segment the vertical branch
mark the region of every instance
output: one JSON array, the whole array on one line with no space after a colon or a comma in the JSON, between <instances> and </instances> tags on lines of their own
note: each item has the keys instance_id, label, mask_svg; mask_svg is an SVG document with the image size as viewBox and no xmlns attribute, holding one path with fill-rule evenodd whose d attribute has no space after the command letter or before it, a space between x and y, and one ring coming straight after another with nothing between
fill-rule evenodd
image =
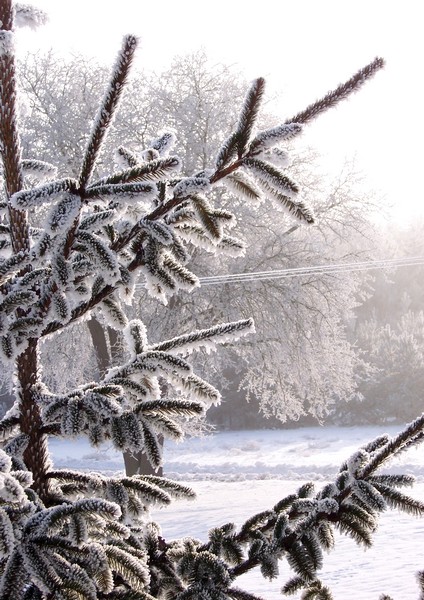
<instances>
[{"instance_id":1,"label":"vertical branch","mask_svg":"<svg viewBox=\"0 0 424 600\"><path fill-rule=\"evenodd\" d=\"M17 369L19 381L21 386L20 395L20 426L21 432L27 435L29 440L23 456L25 464L32 473L33 479L32 487L44 502L48 501L49 493L49 480L46 475L50 467L47 435L41 433L43 425L39 408L34 396L33 387L37 381L38 355L37 340L32 339L24 353L17 358Z\"/></svg>"},{"instance_id":2,"label":"vertical branch","mask_svg":"<svg viewBox=\"0 0 424 600\"><path fill-rule=\"evenodd\" d=\"M23 188L23 180L20 162L21 152L16 113L16 101L15 66L13 46L13 12L11 0L0 0L0 22L1 26L0 33L0 150L2 157L4 169L5 189L8 198ZM15 253L29 248L28 222L25 213L9 207L12 246Z\"/></svg>"},{"instance_id":3,"label":"vertical branch","mask_svg":"<svg viewBox=\"0 0 424 600\"><path fill-rule=\"evenodd\" d=\"M0 0L0 149L4 169L5 191L8 199L23 188L23 178L21 166L21 149L17 122L15 65L13 43L13 9L11 0ZM16 364L20 390L20 430L29 437L29 442L23 457L26 465L33 475L33 487L42 499L46 499L48 495L48 485L45 475L49 467L47 437L41 433L42 423L40 412L33 395L33 387L37 379L38 363L37 340L30 340L27 350L19 356ZM16 210L9 206L9 217L13 252L29 249L29 232L26 212Z\"/></svg>"},{"instance_id":4,"label":"vertical branch","mask_svg":"<svg viewBox=\"0 0 424 600\"><path fill-rule=\"evenodd\" d=\"M94 123L85 153L79 179L79 185L83 190L86 186L92 173L100 151L102 144L115 113L118 106L121 95L126 82L137 44L137 38L133 36L125 36L123 46L118 56L112 76L108 87Z\"/></svg>"}]
</instances>

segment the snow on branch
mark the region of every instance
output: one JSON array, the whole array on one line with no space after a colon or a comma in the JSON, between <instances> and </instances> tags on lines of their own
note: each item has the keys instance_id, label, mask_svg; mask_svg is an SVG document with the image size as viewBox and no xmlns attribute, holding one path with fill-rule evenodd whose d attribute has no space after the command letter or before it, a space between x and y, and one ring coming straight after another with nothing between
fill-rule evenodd
<instances>
[{"instance_id":1,"label":"snow on branch","mask_svg":"<svg viewBox=\"0 0 424 600\"><path fill-rule=\"evenodd\" d=\"M97 185L86 190L84 195L84 199L103 198L107 198L112 196L114 200L122 201L123 200L153 200L157 195L157 190L154 185L146 183L134 182L136 183L127 183L103 185Z\"/></svg>"},{"instance_id":2,"label":"snow on branch","mask_svg":"<svg viewBox=\"0 0 424 600\"><path fill-rule=\"evenodd\" d=\"M270 185L268 181L258 179L258 182L265 195L275 203L277 207L282 208L283 210L288 216L297 221L307 225L311 225L315 223L315 219L313 211L307 204L297 198L293 199L287 195L280 192Z\"/></svg>"},{"instance_id":3,"label":"snow on branch","mask_svg":"<svg viewBox=\"0 0 424 600\"><path fill-rule=\"evenodd\" d=\"M235 257L244 256L246 249L246 244L241 240L233 236L223 235L221 239L215 239L206 234L204 227L194 223L183 223L182 225L178 225L178 232L180 237L196 246L205 250L211 253L215 253L218 251L229 256Z\"/></svg>"},{"instance_id":4,"label":"snow on branch","mask_svg":"<svg viewBox=\"0 0 424 600\"><path fill-rule=\"evenodd\" d=\"M249 144L262 100L265 88L265 81L262 77L253 81L244 101L244 102L235 131L225 140L217 155L216 164L216 170L224 169L234 157L238 156L239 160L243 156L247 149Z\"/></svg>"},{"instance_id":5,"label":"snow on branch","mask_svg":"<svg viewBox=\"0 0 424 600\"><path fill-rule=\"evenodd\" d=\"M204 413L204 409L199 403L188 400L167 400L160 399L156 400L146 400L138 404L134 409L134 413L143 415L156 414L167 416L187 416L200 415Z\"/></svg>"},{"instance_id":6,"label":"snow on branch","mask_svg":"<svg viewBox=\"0 0 424 600\"><path fill-rule=\"evenodd\" d=\"M247 93L239 118L235 133L237 140L237 145L238 157L241 158L245 152L249 143L263 97L265 89L265 80L262 78L258 78L252 82L251 86Z\"/></svg>"},{"instance_id":7,"label":"snow on branch","mask_svg":"<svg viewBox=\"0 0 424 600\"><path fill-rule=\"evenodd\" d=\"M276 167L265 161L255 158L244 158L243 164L258 180L266 182L270 186L278 192L292 198L296 197L299 193L299 189L298 185L285 175Z\"/></svg>"},{"instance_id":8,"label":"snow on branch","mask_svg":"<svg viewBox=\"0 0 424 600\"><path fill-rule=\"evenodd\" d=\"M46 232L54 235L69 229L79 214L81 206L81 198L77 195L69 193L63 195L56 204L54 204L45 223L45 228Z\"/></svg>"},{"instance_id":9,"label":"snow on branch","mask_svg":"<svg viewBox=\"0 0 424 600\"><path fill-rule=\"evenodd\" d=\"M287 151L280 148L273 147L269 150L261 151L257 156L278 167L283 168L287 168L291 162L290 157Z\"/></svg>"},{"instance_id":10,"label":"snow on branch","mask_svg":"<svg viewBox=\"0 0 424 600\"><path fill-rule=\"evenodd\" d=\"M123 168L126 167L136 167L139 161L137 155L133 152L127 148L123 146L119 146L116 150L115 155L115 160L117 164Z\"/></svg>"},{"instance_id":11,"label":"snow on branch","mask_svg":"<svg viewBox=\"0 0 424 600\"><path fill-rule=\"evenodd\" d=\"M271 148L279 144L283 141L288 141L301 134L303 128L301 124L297 123L291 123L287 124L283 124L276 127L259 132L250 144L249 153L253 154L262 150Z\"/></svg>"},{"instance_id":12,"label":"snow on branch","mask_svg":"<svg viewBox=\"0 0 424 600\"><path fill-rule=\"evenodd\" d=\"M173 195L175 199L182 199L188 197L193 194L209 191L211 185L209 179L205 177L186 177L175 186L173 191Z\"/></svg>"},{"instance_id":13,"label":"snow on branch","mask_svg":"<svg viewBox=\"0 0 424 600\"><path fill-rule=\"evenodd\" d=\"M288 120L286 120L286 124L299 123L307 124L324 112L334 107L340 102L356 92L380 70L384 67L385 62L381 57L376 57L373 61L363 68L358 71L347 81L328 93L322 98L308 106L307 108Z\"/></svg>"},{"instance_id":14,"label":"snow on branch","mask_svg":"<svg viewBox=\"0 0 424 600\"><path fill-rule=\"evenodd\" d=\"M85 153L79 179L79 187L85 188L89 180L97 160L103 142L114 117L117 108L126 82L137 44L137 37L130 35L124 38L123 45L115 64L109 85L107 89L101 106L95 119Z\"/></svg>"},{"instance_id":15,"label":"snow on branch","mask_svg":"<svg viewBox=\"0 0 424 600\"><path fill-rule=\"evenodd\" d=\"M31 483L31 480L20 483L12 469L12 462L9 456L2 450L0 450L0 503L12 504L17 503L24 502L26 498L25 491L25 483ZM15 537L11 523L5 510L0 507L0 538L2 542L0 554L2 558L10 552L15 542L14 537Z\"/></svg>"},{"instance_id":16,"label":"snow on branch","mask_svg":"<svg viewBox=\"0 0 424 600\"><path fill-rule=\"evenodd\" d=\"M197 194L191 197L192 206L200 222L203 226L207 235L218 243L223 238L224 232L224 224L231 227L235 224L235 219L233 214L223 210L219 211L214 209L203 195Z\"/></svg>"},{"instance_id":17,"label":"snow on branch","mask_svg":"<svg viewBox=\"0 0 424 600\"><path fill-rule=\"evenodd\" d=\"M187 377L182 378L172 377L172 384L183 393L187 394L191 397L202 403L203 406L209 407L212 405L219 405L221 401L221 393L213 386L198 376L192 373Z\"/></svg>"},{"instance_id":18,"label":"snow on branch","mask_svg":"<svg viewBox=\"0 0 424 600\"><path fill-rule=\"evenodd\" d=\"M99 236L96 235L84 230L78 230L75 235L78 244L82 245L85 253L93 260L100 270L102 276L107 284L114 285L120 276L119 266L116 255L110 249Z\"/></svg>"},{"instance_id":19,"label":"snow on branch","mask_svg":"<svg viewBox=\"0 0 424 600\"><path fill-rule=\"evenodd\" d=\"M94 232L103 227L115 221L117 217L117 211L110 209L96 212L87 216L83 217L79 225L79 229Z\"/></svg>"},{"instance_id":20,"label":"snow on branch","mask_svg":"<svg viewBox=\"0 0 424 600\"><path fill-rule=\"evenodd\" d=\"M424 439L424 414L422 414L414 421L407 426L400 434L389 440L379 448L374 451L372 459L367 466L365 466L362 472L362 476L367 475L381 466L395 455L397 455L415 445L421 443Z\"/></svg>"},{"instance_id":21,"label":"snow on branch","mask_svg":"<svg viewBox=\"0 0 424 600\"><path fill-rule=\"evenodd\" d=\"M51 270L53 278L57 287L63 291L65 290L67 285L68 285L72 275L72 270L69 264L65 259L61 252L54 252L51 257Z\"/></svg>"},{"instance_id":22,"label":"snow on branch","mask_svg":"<svg viewBox=\"0 0 424 600\"><path fill-rule=\"evenodd\" d=\"M195 288L201 285L197 276L181 264L179 261L175 260L173 255L168 252L162 252L162 266L167 271L178 286L179 289L183 289L190 292Z\"/></svg>"},{"instance_id":23,"label":"snow on branch","mask_svg":"<svg viewBox=\"0 0 424 600\"><path fill-rule=\"evenodd\" d=\"M216 345L236 341L242 337L255 332L254 323L252 319L249 319L215 326L207 329L194 331L192 333L176 337L166 341L151 346L150 350L171 352L172 353L190 353L194 350L203 347L208 351L216 349Z\"/></svg>"},{"instance_id":24,"label":"snow on branch","mask_svg":"<svg viewBox=\"0 0 424 600\"><path fill-rule=\"evenodd\" d=\"M87 189L91 191L99 186L114 184L122 184L131 182L152 181L156 182L166 180L170 174L179 172L182 166L181 160L175 156L162 158L145 163L132 166L111 176L105 177L92 183Z\"/></svg>"},{"instance_id":25,"label":"snow on branch","mask_svg":"<svg viewBox=\"0 0 424 600\"><path fill-rule=\"evenodd\" d=\"M231 160L237 153L237 149L238 137L236 133L232 133L224 142L217 155L216 162L216 169L218 170L222 169L228 165Z\"/></svg>"},{"instance_id":26,"label":"snow on branch","mask_svg":"<svg viewBox=\"0 0 424 600\"><path fill-rule=\"evenodd\" d=\"M306 224L311 225L315 223L315 219L313 210L307 205L302 201L298 201L294 202L288 197L278 193L272 192L272 197L276 199L287 213L291 217Z\"/></svg>"},{"instance_id":27,"label":"snow on branch","mask_svg":"<svg viewBox=\"0 0 424 600\"><path fill-rule=\"evenodd\" d=\"M48 21L48 14L39 8L29 4L17 3L15 5L15 23L17 27L28 27L34 30L41 26L45 25Z\"/></svg>"},{"instance_id":28,"label":"snow on branch","mask_svg":"<svg viewBox=\"0 0 424 600\"><path fill-rule=\"evenodd\" d=\"M151 236L154 240L160 244L166 245L170 245L174 242L175 236L172 230L166 223L159 221L154 221L144 217L138 221L138 227L143 230Z\"/></svg>"},{"instance_id":29,"label":"snow on branch","mask_svg":"<svg viewBox=\"0 0 424 600\"><path fill-rule=\"evenodd\" d=\"M245 198L251 202L253 201L256 205L259 205L263 199L263 193L252 177L247 173L245 173L239 169L231 174L226 176L221 182L231 191L237 195Z\"/></svg>"},{"instance_id":30,"label":"snow on branch","mask_svg":"<svg viewBox=\"0 0 424 600\"><path fill-rule=\"evenodd\" d=\"M58 290L52 294L51 301L52 315L54 316L54 320L60 323L62 326L69 322L71 315L71 311L70 306L67 295L63 291Z\"/></svg>"},{"instance_id":31,"label":"snow on branch","mask_svg":"<svg viewBox=\"0 0 424 600\"><path fill-rule=\"evenodd\" d=\"M166 157L173 148L176 142L176 138L175 133L171 132L164 132L160 137L154 140L151 144L151 148L157 151L161 157Z\"/></svg>"},{"instance_id":32,"label":"snow on branch","mask_svg":"<svg viewBox=\"0 0 424 600\"><path fill-rule=\"evenodd\" d=\"M138 355L134 361L125 369L127 373L132 373L142 371L153 373L163 372L164 373L170 373L182 377L186 377L192 373L192 367L188 362L180 357L172 355L170 352L158 350L154 348L149 348L148 350Z\"/></svg>"},{"instance_id":33,"label":"snow on branch","mask_svg":"<svg viewBox=\"0 0 424 600\"><path fill-rule=\"evenodd\" d=\"M63 523L67 521L70 516L74 514L78 514L82 515L87 514L91 515L95 514L103 519L112 520L118 519L121 513L120 508L116 504L95 498L89 498L74 501L72 504L63 504L46 509L43 513L43 518L39 519L37 514L33 518L34 524L37 523L39 534L46 533L52 534L55 530L61 527Z\"/></svg>"},{"instance_id":34,"label":"snow on branch","mask_svg":"<svg viewBox=\"0 0 424 600\"><path fill-rule=\"evenodd\" d=\"M77 191L77 181L70 178L66 178L41 185L29 190L22 190L12 195L10 201L12 207L18 210L27 210L31 208L35 208L41 204L46 202L50 202L65 192L73 193Z\"/></svg>"},{"instance_id":35,"label":"snow on branch","mask_svg":"<svg viewBox=\"0 0 424 600\"><path fill-rule=\"evenodd\" d=\"M20 290L12 289L4 297L0 296L1 299L0 304L0 313L3 312L7 314L12 312L18 308L26 309L29 306L34 303L37 297L34 291L28 290Z\"/></svg>"},{"instance_id":36,"label":"snow on branch","mask_svg":"<svg viewBox=\"0 0 424 600\"><path fill-rule=\"evenodd\" d=\"M57 167L51 164L44 161L31 159L24 159L21 163L22 168L24 176L30 177L34 177L39 182L46 181L55 178L57 174Z\"/></svg>"},{"instance_id":37,"label":"snow on branch","mask_svg":"<svg viewBox=\"0 0 424 600\"><path fill-rule=\"evenodd\" d=\"M140 319L134 319L129 322L127 326L123 332L127 347L130 352L132 358L134 358L139 354L145 351L148 345L146 328L144 324Z\"/></svg>"},{"instance_id":38,"label":"snow on branch","mask_svg":"<svg viewBox=\"0 0 424 600\"><path fill-rule=\"evenodd\" d=\"M14 32L5 30L0 30L0 56L12 56L14 52Z\"/></svg>"},{"instance_id":39,"label":"snow on branch","mask_svg":"<svg viewBox=\"0 0 424 600\"><path fill-rule=\"evenodd\" d=\"M115 330L119 331L125 328L128 324L128 320L124 312L121 307L119 302L114 295L106 298L100 303L99 307L101 310L103 317L106 322L108 326Z\"/></svg>"},{"instance_id":40,"label":"snow on branch","mask_svg":"<svg viewBox=\"0 0 424 600\"><path fill-rule=\"evenodd\" d=\"M28 259L28 252L22 250L17 253L6 259L2 260L0 258L0 284L3 284L9 278L19 271L26 263Z\"/></svg>"}]
</instances>

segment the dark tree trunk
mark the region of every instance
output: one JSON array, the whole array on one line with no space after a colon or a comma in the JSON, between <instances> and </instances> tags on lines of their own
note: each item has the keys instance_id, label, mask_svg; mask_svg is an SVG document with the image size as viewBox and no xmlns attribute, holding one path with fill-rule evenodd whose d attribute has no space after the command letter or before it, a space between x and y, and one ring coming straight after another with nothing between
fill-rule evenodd
<instances>
[{"instance_id":1,"label":"dark tree trunk","mask_svg":"<svg viewBox=\"0 0 424 600\"><path fill-rule=\"evenodd\" d=\"M17 359L17 370L20 387L19 393L20 407L20 428L22 433L28 436L29 440L23 456L26 467L33 473L33 482L32 487L44 502L48 502L49 490L49 481L46 476L50 466L47 436L42 433L42 422L39 407L36 400L33 387L37 380L38 354L36 340L31 340L28 349Z\"/></svg>"},{"instance_id":2,"label":"dark tree trunk","mask_svg":"<svg viewBox=\"0 0 424 600\"><path fill-rule=\"evenodd\" d=\"M47 436L42 433L42 422L39 408L35 396L34 385L37 381L38 363L37 340L31 339L27 349L17 358L16 367L19 386L17 392L20 403L20 431L28 437L28 443L24 455L24 462L33 475L33 488L44 502L48 499L49 485L46 476L49 466ZM0 150L3 164L4 184L7 199L24 187L21 163L21 149L17 121L15 75L15 65L13 53L0 51ZM28 223L26 213L15 209L9 204L10 230L13 253L28 252L30 248ZM0 0L0 20L4 31L13 31L13 15L12 0Z\"/></svg>"},{"instance_id":3,"label":"dark tree trunk","mask_svg":"<svg viewBox=\"0 0 424 600\"><path fill-rule=\"evenodd\" d=\"M125 467L125 471L128 476L139 474L144 475L150 475L163 476L163 468L159 467L157 471L155 471L149 462L145 454L140 452L134 455L128 452L124 452L123 455ZM163 443L163 438L160 438L161 443Z\"/></svg>"},{"instance_id":4,"label":"dark tree trunk","mask_svg":"<svg viewBox=\"0 0 424 600\"><path fill-rule=\"evenodd\" d=\"M96 357L96 361L100 379L104 377L108 369L111 367L112 363L107 343L106 335L103 326L93 316L87 323L95 352Z\"/></svg>"},{"instance_id":5,"label":"dark tree trunk","mask_svg":"<svg viewBox=\"0 0 424 600\"><path fill-rule=\"evenodd\" d=\"M108 369L116 363L120 357L119 354L119 333L109 327L108 330L111 353L108 347L105 328L94 318L88 320L88 326L96 356L99 374L100 378L104 377ZM163 468L161 467L156 471L153 469L144 453L140 452L134 455L128 452L123 452L126 476L131 476L137 474L163 476ZM160 442L164 443L162 437Z\"/></svg>"}]
</instances>

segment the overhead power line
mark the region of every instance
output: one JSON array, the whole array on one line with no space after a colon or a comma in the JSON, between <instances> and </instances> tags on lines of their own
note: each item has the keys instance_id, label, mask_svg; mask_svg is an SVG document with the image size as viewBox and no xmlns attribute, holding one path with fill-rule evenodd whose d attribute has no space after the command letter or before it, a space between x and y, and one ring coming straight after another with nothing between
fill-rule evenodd
<instances>
[{"instance_id":1,"label":"overhead power line","mask_svg":"<svg viewBox=\"0 0 424 600\"><path fill-rule=\"evenodd\" d=\"M200 277L199 280L202 286L213 285L217 285L227 283L236 283L277 279L281 279L291 277L302 277L314 274L329 274L389 268L424 265L424 256L419 256L415 257L408 257L396 259L368 260L369 261L310 266L308 267L289 268L277 270L250 272L204 277Z\"/></svg>"},{"instance_id":2,"label":"overhead power line","mask_svg":"<svg viewBox=\"0 0 424 600\"><path fill-rule=\"evenodd\" d=\"M199 277L200 286L231 284L298 277L303 277L315 274L331 274L389 268L395 268L411 266L419 266L424 265L424 256L417 256L415 257L407 257L395 259L389 259L371 260L360 262L343 263L311 266L307 267L294 267L278 270L260 271L222 275ZM141 284L136 284L136 290L145 287Z\"/></svg>"}]
</instances>

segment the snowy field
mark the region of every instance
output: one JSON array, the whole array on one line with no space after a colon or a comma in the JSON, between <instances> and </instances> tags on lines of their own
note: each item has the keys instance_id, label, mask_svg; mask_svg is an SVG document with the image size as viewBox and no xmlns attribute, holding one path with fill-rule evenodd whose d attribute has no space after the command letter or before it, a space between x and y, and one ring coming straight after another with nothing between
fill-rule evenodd
<instances>
[{"instance_id":1,"label":"snowy field","mask_svg":"<svg viewBox=\"0 0 424 600\"><path fill-rule=\"evenodd\" d=\"M232 521L239 523L256 512L270 507L283 496L293 491L305 481L314 481L318 488L334 476L343 460L363 444L384 432L395 435L400 427L314 428L287 430L264 430L220 433L200 439L190 439L180 444L168 444L165 449L165 475L190 484L197 494L196 503L184 501L176 502L168 508L155 511L153 516L161 523L164 537L168 539L189 535L205 540L208 528ZM367 550L358 547L349 538L337 537L336 551L326 557L321 577L332 590L335 600L377 600L382 593L392 596L394 600L418 600L419 594L414 575L416 571L424 569L424 519L389 511L382 516L373 549ZM107 475L124 470L122 457L109 446L95 451L83 441L55 441L51 445L55 466L101 471ZM238 579L236 585L270 600L281 599L280 586L292 576L283 562L279 579L271 581L264 580L259 573L250 573ZM424 501L424 445L408 452L391 465L389 471L408 473L418 478L412 494Z\"/></svg>"}]
</instances>

